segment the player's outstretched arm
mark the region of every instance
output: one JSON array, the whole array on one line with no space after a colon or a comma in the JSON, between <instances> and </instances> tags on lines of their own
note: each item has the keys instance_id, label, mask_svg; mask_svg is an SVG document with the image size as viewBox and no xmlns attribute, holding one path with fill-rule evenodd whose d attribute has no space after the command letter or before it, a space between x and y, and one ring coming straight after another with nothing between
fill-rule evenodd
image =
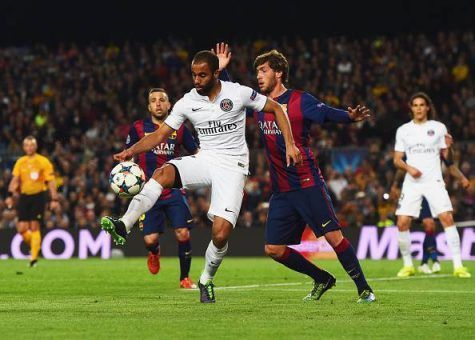
<instances>
[{"instance_id":1,"label":"player's outstretched arm","mask_svg":"<svg viewBox=\"0 0 475 340\"><path fill-rule=\"evenodd\" d=\"M171 135L174 130L166 124L162 124L160 128L156 130L152 133L143 137L136 143L129 148L113 156L114 160L122 162L129 159L134 156L138 154L149 150L159 144Z\"/></svg>"},{"instance_id":2,"label":"player's outstretched arm","mask_svg":"<svg viewBox=\"0 0 475 340\"><path fill-rule=\"evenodd\" d=\"M362 105L358 105L354 108L348 107L348 114L350 119L355 122L361 121L366 119L370 117L371 116L370 111L368 108Z\"/></svg>"},{"instance_id":3,"label":"player's outstretched arm","mask_svg":"<svg viewBox=\"0 0 475 340\"><path fill-rule=\"evenodd\" d=\"M286 148L286 153L287 167L293 164L297 165L302 163L302 156L299 150L296 145L293 137L289 119L287 115L283 110L280 104L268 97L266 103L262 111L272 113L275 115L275 119L278 126L282 133L285 142Z\"/></svg>"},{"instance_id":4,"label":"player's outstretched arm","mask_svg":"<svg viewBox=\"0 0 475 340\"><path fill-rule=\"evenodd\" d=\"M403 160L404 154L404 152L396 151L395 150L393 160L394 164L397 168L409 173L412 177L417 178L418 178L423 174L417 169L409 165Z\"/></svg>"}]
</instances>

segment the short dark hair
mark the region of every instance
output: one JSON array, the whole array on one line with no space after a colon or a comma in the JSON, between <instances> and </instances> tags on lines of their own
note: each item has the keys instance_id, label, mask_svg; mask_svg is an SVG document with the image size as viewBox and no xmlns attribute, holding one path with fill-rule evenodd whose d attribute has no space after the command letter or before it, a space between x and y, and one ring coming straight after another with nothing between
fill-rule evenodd
<instances>
[{"instance_id":1,"label":"short dark hair","mask_svg":"<svg viewBox=\"0 0 475 340\"><path fill-rule=\"evenodd\" d=\"M418 92L414 94L410 98L409 102L409 106L411 107L414 100L415 99L420 98L424 99L426 103L429 107L430 109L427 115L428 120L429 119L434 119L437 117L437 113L434 105L431 98L430 99L429 95L424 92ZM413 117L413 114L411 109L410 115Z\"/></svg>"},{"instance_id":2,"label":"short dark hair","mask_svg":"<svg viewBox=\"0 0 475 340\"><path fill-rule=\"evenodd\" d=\"M288 62L285 56L281 53L275 49L270 51L257 56L254 62L254 69L257 69L257 67L267 62L268 62L271 69L275 71L282 72L282 83L288 83L289 66Z\"/></svg>"},{"instance_id":3,"label":"short dark hair","mask_svg":"<svg viewBox=\"0 0 475 340\"><path fill-rule=\"evenodd\" d=\"M192 62L192 64L197 63L206 63L209 65L210 69L213 73L219 69L219 60L217 56L213 53L207 50L203 50L198 52L194 55Z\"/></svg>"},{"instance_id":4,"label":"short dark hair","mask_svg":"<svg viewBox=\"0 0 475 340\"><path fill-rule=\"evenodd\" d=\"M152 93L159 92L167 94L168 97L167 91L163 88L150 88L148 92L148 96L150 96Z\"/></svg>"}]
</instances>

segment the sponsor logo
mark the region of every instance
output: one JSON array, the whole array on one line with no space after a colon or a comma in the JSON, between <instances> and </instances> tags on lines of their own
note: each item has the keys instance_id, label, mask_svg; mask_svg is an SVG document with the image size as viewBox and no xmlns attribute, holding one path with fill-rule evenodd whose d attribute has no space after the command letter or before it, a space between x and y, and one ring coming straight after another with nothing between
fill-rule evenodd
<instances>
[{"instance_id":1,"label":"sponsor logo","mask_svg":"<svg viewBox=\"0 0 475 340\"><path fill-rule=\"evenodd\" d=\"M239 162L238 161L238 166L242 168L246 167L245 166L243 163Z\"/></svg>"},{"instance_id":2,"label":"sponsor logo","mask_svg":"<svg viewBox=\"0 0 475 340\"><path fill-rule=\"evenodd\" d=\"M220 121L209 121L208 123L208 127L203 128L201 127L195 127L196 130L198 134L203 135L217 135L225 133L230 132L237 129L237 124L235 123L224 124Z\"/></svg>"},{"instance_id":3,"label":"sponsor logo","mask_svg":"<svg viewBox=\"0 0 475 340\"><path fill-rule=\"evenodd\" d=\"M175 153L175 144L173 143L161 143L152 149L151 150L154 154L159 155L174 155Z\"/></svg>"},{"instance_id":4,"label":"sponsor logo","mask_svg":"<svg viewBox=\"0 0 475 340\"><path fill-rule=\"evenodd\" d=\"M431 129L427 131L427 135L430 136L434 136L435 133L434 130Z\"/></svg>"},{"instance_id":5,"label":"sponsor logo","mask_svg":"<svg viewBox=\"0 0 475 340\"><path fill-rule=\"evenodd\" d=\"M233 102L229 99L225 98L227 99L223 99L220 103L220 107L223 111L227 112L232 110L233 106Z\"/></svg>"},{"instance_id":6,"label":"sponsor logo","mask_svg":"<svg viewBox=\"0 0 475 340\"><path fill-rule=\"evenodd\" d=\"M225 208L225 211L227 212L236 213L234 211L230 210L227 208Z\"/></svg>"},{"instance_id":7,"label":"sponsor logo","mask_svg":"<svg viewBox=\"0 0 475 340\"><path fill-rule=\"evenodd\" d=\"M275 121L268 121L264 120L262 121L258 121L258 125L264 135L281 135L282 133L277 124Z\"/></svg>"},{"instance_id":8,"label":"sponsor logo","mask_svg":"<svg viewBox=\"0 0 475 340\"><path fill-rule=\"evenodd\" d=\"M322 228L324 228L332 221L330 220L326 221L328 222L322 223L321 227L322 225Z\"/></svg>"},{"instance_id":9,"label":"sponsor logo","mask_svg":"<svg viewBox=\"0 0 475 340\"><path fill-rule=\"evenodd\" d=\"M195 112L202 109L202 107L198 107L200 108L192 108L192 111Z\"/></svg>"}]
</instances>

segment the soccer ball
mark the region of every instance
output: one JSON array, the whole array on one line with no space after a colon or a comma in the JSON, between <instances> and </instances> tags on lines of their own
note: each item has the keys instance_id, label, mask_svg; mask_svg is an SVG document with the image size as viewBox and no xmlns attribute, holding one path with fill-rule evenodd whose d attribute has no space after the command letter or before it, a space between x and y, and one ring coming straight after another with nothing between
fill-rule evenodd
<instances>
[{"instance_id":1,"label":"soccer ball","mask_svg":"<svg viewBox=\"0 0 475 340\"><path fill-rule=\"evenodd\" d=\"M120 197L127 197L129 198L139 193L143 187L145 183L145 175L143 171L139 166L139 165L131 161L125 161L116 165L112 170L109 177L109 181L111 189Z\"/></svg>"}]
</instances>

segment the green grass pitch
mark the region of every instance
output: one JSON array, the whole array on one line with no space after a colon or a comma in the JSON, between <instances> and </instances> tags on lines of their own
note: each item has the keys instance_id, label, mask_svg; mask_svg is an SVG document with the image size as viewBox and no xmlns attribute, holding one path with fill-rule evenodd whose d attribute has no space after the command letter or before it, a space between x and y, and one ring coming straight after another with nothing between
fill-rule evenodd
<instances>
[{"instance_id":1,"label":"green grass pitch","mask_svg":"<svg viewBox=\"0 0 475 340\"><path fill-rule=\"evenodd\" d=\"M0 339L36 339L121 339L125 338L144 339L308 339L351 338L370 339L378 338L411 339L466 339L475 337L475 279L459 279L451 276L452 266L450 262L442 262L442 274L429 277L421 274L409 279L397 279L395 275L401 265L401 261L362 261L362 266L376 294L377 302L371 305L356 305L357 294L353 283L335 260L316 260L320 266L329 270L337 276L337 285L315 303L302 302L302 298L311 290L311 281L306 276L293 272L267 258L225 258L216 276L216 304L200 304L198 291L186 291L178 288L179 267L177 257L162 258L162 268L156 277L148 273L145 258L102 260L97 259L61 261L57 260L40 260L38 267L29 269L26 261L8 260L0 261ZM196 281L203 265L203 258L194 257L192 264L192 278ZM475 262L464 262L474 275Z\"/></svg>"}]
</instances>

